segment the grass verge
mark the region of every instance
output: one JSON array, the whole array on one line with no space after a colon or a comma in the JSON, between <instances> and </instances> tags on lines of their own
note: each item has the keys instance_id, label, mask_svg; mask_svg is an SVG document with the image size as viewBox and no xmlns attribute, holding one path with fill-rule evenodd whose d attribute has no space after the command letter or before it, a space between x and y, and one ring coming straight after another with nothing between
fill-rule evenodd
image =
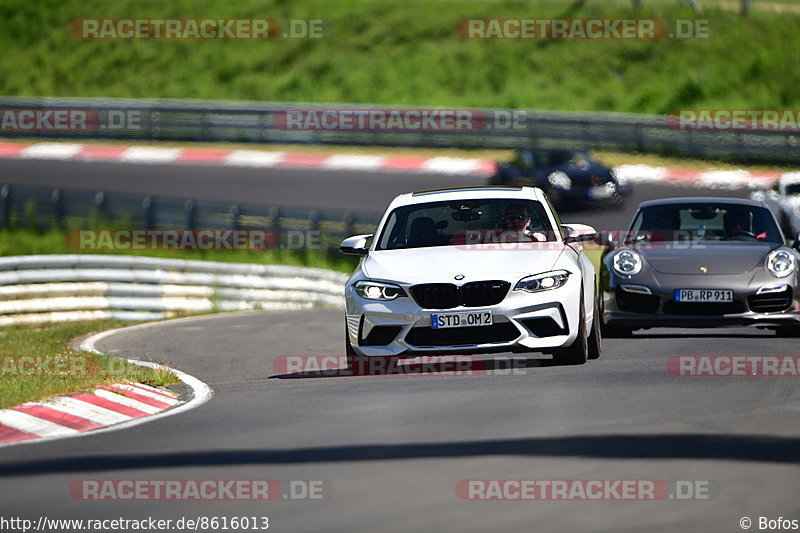
<instances>
[{"instance_id":1,"label":"grass verge","mask_svg":"<svg viewBox=\"0 0 800 533\"><path fill-rule=\"evenodd\" d=\"M702 13L695 13L687 3L674 0L644 1L637 10L632 1L582 0L539 0L534 3L515 0L307 0L302 2L251 0L176 0L172 2L83 0L42 1L6 0L0 7L0 54L0 94L33 96L150 97L272 101L369 103L592 111L597 110L664 114L680 108L737 109L800 108L798 15L760 8L761 1L747 18L721 2L701 0ZM207 18L325 19L335 28L321 39L231 40L81 40L69 34L70 21L83 18ZM652 40L463 40L454 29L459 20L476 18L658 18L668 22L672 31L677 20L709 20L708 38Z\"/></svg>"},{"instance_id":2,"label":"grass verge","mask_svg":"<svg viewBox=\"0 0 800 533\"><path fill-rule=\"evenodd\" d=\"M69 345L77 337L123 325L117 321L95 321L53 325L31 326L13 326L0 329L0 408L6 408L60 394L72 393L91 389L98 385L116 383L124 380L158 386L177 383L178 379L171 371L164 369L151 369L132 364L118 358L71 350Z\"/></svg>"}]
</instances>

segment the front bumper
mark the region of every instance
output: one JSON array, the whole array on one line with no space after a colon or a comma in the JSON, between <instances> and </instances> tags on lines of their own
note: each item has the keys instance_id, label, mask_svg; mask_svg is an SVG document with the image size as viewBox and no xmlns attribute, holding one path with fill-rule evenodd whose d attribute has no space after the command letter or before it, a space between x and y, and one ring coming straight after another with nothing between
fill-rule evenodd
<instances>
[{"instance_id":1,"label":"front bumper","mask_svg":"<svg viewBox=\"0 0 800 533\"><path fill-rule=\"evenodd\" d=\"M605 184L601 184L596 186L576 185L569 189L549 189L548 194L551 199L556 205L571 206L577 205L581 206L592 205L600 206L605 205L616 205L621 203L630 190L627 186L623 187L609 182L610 187Z\"/></svg>"},{"instance_id":2,"label":"front bumper","mask_svg":"<svg viewBox=\"0 0 800 533\"><path fill-rule=\"evenodd\" d=\"M362 356L385 356L456 353L529 352L546 352L553 349L570 345L575 341L579 314L580 278L573 275L565 285L557 289L535 293L511 290L498 305L479 307L458 307L450 309L422 309L411 296L387 302L362 299L347 287L346 294L346 314L347 332L354 350ZM437 329L431 328L431 315L453 312L492 311L493 326Z\"/></svg>"},{"instance_id":3,"label":"front bumper","mask_svg":"<svg viewBox=\"0 0 800 533\"><path fill-rule=\"evenodd\" d=\"M741 276L677 276L659 275L658 279L640 280L622 280L612 276L612 283L604 288L602 295L603 323L607 325L639 328L668 327L706 328L728 326L800 327L800 305L795 284L790 280L761 279L742 286ZM687 288L706 289L732 289L734 293L733 303L697 303L675 302L674 291ZM759 293L759 288L784 285L785 289L779 292Z\"/></svg>"}]
</instances>

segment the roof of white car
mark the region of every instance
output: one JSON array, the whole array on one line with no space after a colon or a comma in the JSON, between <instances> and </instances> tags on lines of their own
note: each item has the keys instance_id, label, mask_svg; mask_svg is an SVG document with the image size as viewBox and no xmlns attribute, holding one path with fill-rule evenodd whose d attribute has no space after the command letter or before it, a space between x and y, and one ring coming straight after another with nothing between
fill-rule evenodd
<instances>
[{"instance_id":1,"label":"roof of white car","mask_svg":"<svg viewBox=\"0 0 800 533\"><path fill-rule=\"evenodd\" d=\"M488 186L475 186L458 188L438 189L402 194L396 197L389 206L392 209L400 206L441 201L484 199L511 199L544 201L544 195L540 188L530 187Z\"/></svg>"},{"instance_id":2,"label":"roof of white car","mask_svg":"<svg viewBox=\"0 0 800 533\"><path fill-rule=\"evenodd\" d=\"M785 185L792 184L800 182L800 172L791 172L789 173L783 173L779 181Z\"/></svg>"}]
</instances>

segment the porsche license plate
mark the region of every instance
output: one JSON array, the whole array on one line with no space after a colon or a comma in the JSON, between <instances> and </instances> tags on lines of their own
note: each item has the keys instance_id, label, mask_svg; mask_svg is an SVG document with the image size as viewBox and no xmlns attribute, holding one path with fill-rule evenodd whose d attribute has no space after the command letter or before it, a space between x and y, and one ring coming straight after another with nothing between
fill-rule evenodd
<instances>
[{"instance_id":1,"label":"porsche license plate","mask_svg":"<svg viewBox=\"0 0 800 533\"><path fill-rule=\"evenodd\" d=\"M674 298L676 302L700 302L723 303L733 302L733 290L727 289L676 289Z\"/></svg>"},{"instance_id":2,"label":"porsche license plate","mask_svg":"<svg viewBox=\"0 0 800 533\"><path fill-rule=\"evenodd\" d=\"M464 327L485 326L493 325L492 316L491 311L481 311L479 312L462 312L435 314L431 314L431 328L438 329Z\"/></svg>"}]
</instances>

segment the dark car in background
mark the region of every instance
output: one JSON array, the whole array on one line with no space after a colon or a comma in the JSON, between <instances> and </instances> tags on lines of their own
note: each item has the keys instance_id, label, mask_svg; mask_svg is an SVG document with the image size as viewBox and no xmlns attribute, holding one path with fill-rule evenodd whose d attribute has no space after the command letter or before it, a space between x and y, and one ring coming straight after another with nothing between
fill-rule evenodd
<instances>
[{"instance_id":1,"label":"dark car in background","mask_svg":"<svg viewBox=\"0 0 800 533\"><path fill-rule=\"evenodd\" d=\"M800 310L798 299L800 254L797 250L798 243L786 240L772 212L763 202L732 198L694 198L655 199L640 204L629 229L617 245L609 235L599 235L612 250L604 256L601 272L601 303L605 336L629 336L635 329L655 327L710 327L751 325L774 330L781 336L797 336L800 332Z\"/></svg>"},{"instance_id":2,"label":"dark car in background","mask_svg":"<svg viewBox=\"0 0 800 533\"><path fill-rule=\"evenodd\" d=\"M534 186L543 189L556 208L565 210L578 209L600 204L622 205L624 197L630 193L629 184L620 181L611 169L592 157L587 151L581 150L524 148L517 150L512 161L498 163L495 174L490 178L490 185Z\"/></svg>"}]
</instances>

